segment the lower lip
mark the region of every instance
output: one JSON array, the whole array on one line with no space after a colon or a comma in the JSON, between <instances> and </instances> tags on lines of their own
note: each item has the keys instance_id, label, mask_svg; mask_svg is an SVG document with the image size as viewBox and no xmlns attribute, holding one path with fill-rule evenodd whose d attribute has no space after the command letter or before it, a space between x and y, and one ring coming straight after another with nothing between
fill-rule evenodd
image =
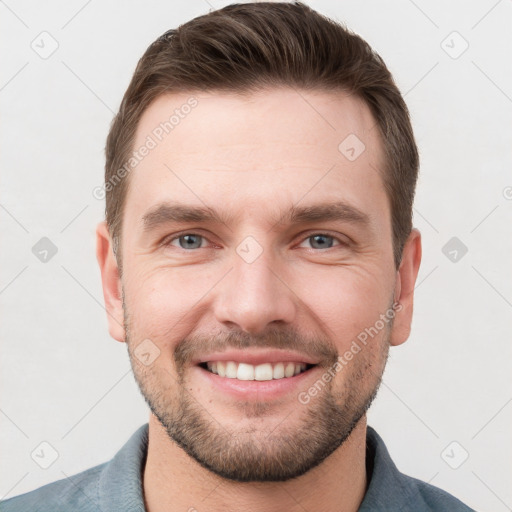
<instances>
[{"instance_id":1,"label":"lower lip","mask_svg":"<svg viewBox=\"0 0 512 512\"><path fill-rule=\"evenodd\" d=\"M258 381L254 380L248 381L239 380L234 378L221 377L217 374L196 366L196 368L201 378L206 380L208 386L239 399L255 401L267 401L280 398L289 393L294 391L299 392L297 388L307 389L304 385L311 375L318 367L315 366L295 376L265 381Z\"/></svg>"}]
</instances>

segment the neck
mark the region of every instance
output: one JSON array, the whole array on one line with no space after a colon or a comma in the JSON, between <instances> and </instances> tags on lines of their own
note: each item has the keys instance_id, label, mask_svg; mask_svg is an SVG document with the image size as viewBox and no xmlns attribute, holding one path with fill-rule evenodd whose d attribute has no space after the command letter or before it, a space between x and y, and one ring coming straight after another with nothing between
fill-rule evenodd
<instances>
[{"instance_id":1,"label":"neck","mask_svg":"<svg viewBox=\"0 0 512 512\"><path fill-rule=\"evenodd\" d=\"M143 478L144 498L147 512L172 512L176 511L209 512L248 510L255 512L271 512L315 510L325 510L341 512L356 512L363 499L367 484L365 460L366 454L366 416L362 418L344 444L319 465L300 477L284 482L243 483L227 480L212 473L201 466L170 439L157 418L151 413L149 423L148 452Z\"/></svg>"}]
</instances>

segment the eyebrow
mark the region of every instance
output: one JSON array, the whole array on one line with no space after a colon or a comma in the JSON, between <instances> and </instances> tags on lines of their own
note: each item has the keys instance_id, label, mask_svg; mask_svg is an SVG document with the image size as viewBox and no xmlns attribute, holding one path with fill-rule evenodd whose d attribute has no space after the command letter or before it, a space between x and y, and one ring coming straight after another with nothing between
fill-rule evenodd
<instances>
[{"instance_id":1,"label":"eyebrow","mask_svg":"<svg viewBox=\"0 0 512 512\"><path fill-rule=\"evenodd\" d=\"M328 221L339 221L351 223L364 228L370 227L371 223L369 215L352 205L344 201L339 201L303 206L294 205L273 224L283 223L294 224ZM162 225L169 223L211 223L228 224L233 220L232 216L221 215L210 207L193 206L166 202L158 205L146 213L142 218L144 232L152 231Z\"/></svg>"}]
</instances>

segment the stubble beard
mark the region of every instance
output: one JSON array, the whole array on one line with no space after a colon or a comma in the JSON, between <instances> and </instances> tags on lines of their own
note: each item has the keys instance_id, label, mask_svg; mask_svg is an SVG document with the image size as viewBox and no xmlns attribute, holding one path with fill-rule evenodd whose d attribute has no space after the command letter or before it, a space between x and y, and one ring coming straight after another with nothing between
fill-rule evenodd
<instances>
[{"instance_id":1,"label":"stubble beard","mask_svg":"<svg viewBox=\"0 0 512 512\"><path fill-rule=\"evenodd\" d=\"M389 351L389 334L392 322L387 327L383 340L375 340L374 354L369 347L355 355L351 361L305 405L296 400L296 408L279 420L274 414L271 421L265 423L265 416L273 404L241 402L236 404L245 414L245 418L253 418L256 424L268 424L272 426L244 428L227 427L222 417L215 417L215 411L207 411L187 389L187 369L183 366L176 377L168 370L157 366L143 367L133 353L132 335L125 307L125 327L127 346L133 372L141 393L152 412L166 431L171 441L175 443L204 468L225 479L240 482L269 482L286 481L304 474L320 464L346 441L375 398L381 382ZM334 384L339 378L343 379L342 390L334 391Z\"/></svg>"}]
</instances>

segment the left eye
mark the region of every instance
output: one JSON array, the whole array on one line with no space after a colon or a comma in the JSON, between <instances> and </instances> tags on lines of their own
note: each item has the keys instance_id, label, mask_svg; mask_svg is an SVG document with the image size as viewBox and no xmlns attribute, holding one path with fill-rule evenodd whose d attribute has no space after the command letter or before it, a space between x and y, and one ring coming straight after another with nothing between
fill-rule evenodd
<instances>
[{"instance_id":1,"label":"left eye","mask_svg":"<svg viewBox=\"0 0 512 512\"><path fill-rule=\"evenodd\" d=\"M311 245L314 249L324 249L331 248L336 240L340 246L340 243L338 239L332 236L325 234L318 233L310 236L305 239L303 243L309 241L310 241Z\"/></svg>"},{"instance_id":2,"label":"left eye","mask_svg":"<svg viewBox=\"0 0 512 512\"><path fill-rule=\"evenodd\" d=\"M187 233L173 238L164 244L169 245L176 246L175 243L177 241L181 249L188 250L203 248L203 242L207 240L204 236L193 233ZM313 249L327 249L332 247L335 245L342 245L342 242L337 238L327 234L318 233L309 236L303 241L301 245L309 241Z\"/></svg>"}]
</instances>

